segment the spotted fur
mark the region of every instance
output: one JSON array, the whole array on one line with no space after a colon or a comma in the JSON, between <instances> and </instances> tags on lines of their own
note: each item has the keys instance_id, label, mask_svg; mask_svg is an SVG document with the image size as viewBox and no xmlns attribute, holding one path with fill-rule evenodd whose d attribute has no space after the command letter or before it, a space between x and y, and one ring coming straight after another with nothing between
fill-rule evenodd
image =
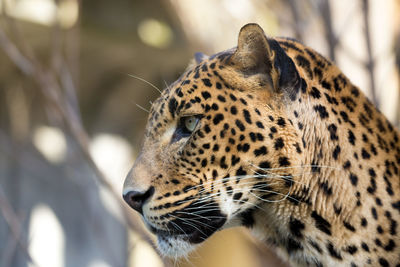
<instances>
[{"instance_id":1,"label":"spotted fur","mask_svg":"<svg viewBox=\"0 0 400 267\"><path fill-rule=\"evenodd\" d=\"M147 191L153 187L153 192L142 208L144 220L152 231L157 234L160 251L170 256L182 256L219 229L235 226L245 226L274 248L294 266L400 266L400 244L398 224L400 219L400 181L399 177L400 151L399 133L384 116L336 66L313 50L293 40L278 38L266 38L261 28L255 24L248 24L240 30L238 47L212 56L196 55L198 62L193 65L173 84L164 90L151 109L142 151L125 181L125 190ZM193 133L185 135L180 121L186 116L195 116L199 121Z\"/></svg>"}]
</instances>

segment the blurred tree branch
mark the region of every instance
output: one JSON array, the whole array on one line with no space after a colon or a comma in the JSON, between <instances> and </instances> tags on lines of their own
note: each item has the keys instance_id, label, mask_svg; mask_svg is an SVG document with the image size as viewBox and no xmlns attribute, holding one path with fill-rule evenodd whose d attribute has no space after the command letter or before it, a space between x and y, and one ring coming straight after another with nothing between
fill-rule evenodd
<instances>
[{"instance_id":1,"label":"blurred tree branch","mask_svg":"<svg viewBox=\"0 0 400 267\"><path fill-rule=\"evenodd\" d=\"M19 46L24 47L23 51L9 38L4 30L0 27L0 47L13 63L23 74L31 79L37 84L41 94L46 102L44 107L48 112L49 117L55 119L60 123L64 125L69 134L78 145L80 152L85 158L87 163L92 169L101 185L107 189L118 203L125 222L127 226L152 246L151 238L147 232L139 225L134 220L130 211L123 202L119 192L116 192L105 175L104 175L95 162L89 151L89 137L82 124L76 94L76 87L72 75L65 59L61 52L61 30L57 25L53 27L52 33L51 66L47 67L36 58L33 52L24 52L27 51L32 51L26 42L23 41L14 21L5 14L5 9L3 9L4 17L8 25L12 25L13 35L18 36ZM14 225L20 225L16 216L11 216L12 220L10 222ZM12 229L15 236L19 236L18 228ZM29 58L26 54L30 54ZM4 202L4 195L2 201Z\"/></svg>"},{"instance_id":2,"label":"blurred tree branch","mask_svg":"<svg viewBox=\"0 0 400 267\"><path fill-rule=\"evenodd\" d=\"M38 266L33 260L28 251L27 244L23 240L23 226L18 217L13 210L10 204L7 199L2 187L0 185L0 211L8 225L14 238L15 243L19 246L25 255L29 262L35 266ZM2 263L7 264L10 260L13 254L12 248L8 251L8 255L3 255L4 257Z\"/></svg>"},{"instance_id":3,"label":"blurred tree branch","mask_svg":"<svg viewBox=\"0 0 400 267\"><path fill-rule=\"evenodd\" d=\"M4 51L18 68L26 75L30 76L33 75L34 71L34 67L31 62L31 61L26 58L26 57L22 55L15 45L7 38L4 31L0 29L0 45Z\"/></svg>"},{"instance_id":4,"label":"blurred tree branch","mask_svg":"<svg viewBox=\"0 0 400 267\"><path fill-rule=\"evenodd\" d=\"M364 26L364 38L366 43L367 51L367 61L365 66L369 74L370 90L372 98L373 103L377 106L379 107L379 99L377 98L375 82L375 61L372 52L372 48L371 37L369 21L369 0L361 0Z\"/></svg>"},{"instance_id":5,"label":"blurred tree branch","mask_svg":"<svg viewBox=\"0 0 400 267\"><path fill-rule=\"evenodd\" d=\"M399 83L400 83L400 29L398 29L395 38L395 57L396 61L397 75ZM398 91L397 107L396 112L395 122L398 128L399 126L400 128L400 88L399 86Z\"/></svg>"},{"instance_id":6,"label":"blurred tree branch","mask_svg":"<svg viewBox=\"0 0 400 267\"><path fill-rule=\"evenodd\" d=\"M329 57L334 63L336 60L336 52L335 50L338 43L338 39L335 34L334 31L332 23L332 15L330 1L328 0L321 0L320 3L319 7L320 13L323 23L325 34L326 39L328 46L329 53Z\"/></svg>"},{"instance_id":7,"label":"blurred tree branch","mask_svg":"<svg viewBox=\"0 0 400 267\"><path fill-rule=\"evenodd\" d=\"M303 30L301 18L301 11L299 7L299 1L291 0L286 0L292 14L293 19L294 23L293 26L295 34L295 38L301 42L303 42Z\"/></svg>"}]
</instances>

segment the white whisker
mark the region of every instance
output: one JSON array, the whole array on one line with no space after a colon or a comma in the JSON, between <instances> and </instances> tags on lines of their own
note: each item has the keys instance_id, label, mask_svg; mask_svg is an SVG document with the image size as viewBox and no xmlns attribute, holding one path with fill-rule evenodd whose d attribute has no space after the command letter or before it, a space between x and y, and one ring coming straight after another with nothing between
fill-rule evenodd
<instances>
[{"instance_id":1,"label":"white whisker","mask_svg":"<svg viewBox=\"0 0 400 267\"><path fill-rule=\"evenodd\" d=\"M155 85L144 79L132 74L126 74L129 76L133 78L135 78L145 83L146 83L157 90L161 95L162 93L162 91L157 87Z\"/></svg>"},{"instance_id":2,"label":"white whisker","mask_svg":"<svg viewBox=\"0 0 400 267\"><path fill-rule=\"evenodd\" d=\"M224 217L222 216L209 216L207 217L199 215L195 212L189 212L179 211L174 212L178 214L194 215L202 219L210 220L211 222L211 219L219 219Z\"/></svg>"},{"instance_id":3,"label":"white whisker","mask_svg":"<svg viewBox=\"0 0 400 267\"><path fill-rule=\"evenodd\" d=\"M172 215L171 216L182 221L182 223L194 228L202 234L205 235L205 233L198 228L198 227L191 223L186 221L183 219L179 217ZM186 237L188 235L183 231L185 233Z\"/></svg>"},{"instance_id":4,"label":"white whisker","mask_svg":"<svg viewBox=\"0 0 400 267\"><path fill-rule=\"evenodd\" d=\"M281 193L269 190L264 190L258 189L258 191L263 191L269 193L271 193L279 195L284 196L282 199L276 200L267 200L262 198L251 192L248 193L252 194L255 197L265 202L276 203L274 202L279 202L283 201L288 198L292 199L300 203L300 201L292 197L290 197L291 187L286 195Z\"/></svg>"},{"instance_id":5,"label":"white whisker","mask_svg":"<svg viewBox=\"0 0 400 267\"><path fill-rule=\"evenodd\" d=\"M261 168L258 166L250 162L248 162L249 164L250 165L258 169L260 169L264 171L278 170L282 170L298 168L308 168L306 167L315 168L326 168L331 169L342 170L342 168L340 167L329 166L323 165L314 165L312 164L308 165L290 166L285 167L269 168Z\"/></svg>"},{"instance_id":6,"label":"white whisker","mask_svg":"<svg viewBox=\"0 0 400 267\"><path fill-rule=\"evenodd\" d=\"M149 113L151 112L140 105L136 103L136 106L144 111L148 113Z\"/></svg>"}]
</instances>

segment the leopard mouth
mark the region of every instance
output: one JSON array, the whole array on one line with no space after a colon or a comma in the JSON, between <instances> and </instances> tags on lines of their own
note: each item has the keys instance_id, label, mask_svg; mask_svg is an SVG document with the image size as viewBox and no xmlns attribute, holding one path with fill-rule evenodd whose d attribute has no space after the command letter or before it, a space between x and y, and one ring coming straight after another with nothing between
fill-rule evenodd
<instances>
[{"instance_id":1,"label":"leopard mouth","mask_svg":"<svg viewBox=\"0 0 400 267\"><path fill-rule=\"evenodd\" d=\"M174 239L178 239L193 244L198 244L204 241L217 231L222 228L226 221L226 216L214 220L207 222L209 223L200 222L196 224L192 223L185 225L185 221L183 221L178 224L176 220L168 223L170 230L164 230L158 229L152 226L149 226L151 232L156 235L160 239L167 239L165 240Z\"/></svg>"},{"instance_id":2,"label":"leopard mouth","mask_svg":"<svg viewBox=\"0 0 400 267\"><path fill-rule=\"evenodd\" d=\"M212 234L221 229L227 220L227 216L222 213L217 203L213 201L210 201L206 203L199 201L194 201L182 209L174 211L163 216L169 219L165 224L165 229L160 229L149 224L149 229L160 238L167 239L167 240L172 239L184 241L194 245L202 242L212 235Z\"/></svg>"}]
</instances>

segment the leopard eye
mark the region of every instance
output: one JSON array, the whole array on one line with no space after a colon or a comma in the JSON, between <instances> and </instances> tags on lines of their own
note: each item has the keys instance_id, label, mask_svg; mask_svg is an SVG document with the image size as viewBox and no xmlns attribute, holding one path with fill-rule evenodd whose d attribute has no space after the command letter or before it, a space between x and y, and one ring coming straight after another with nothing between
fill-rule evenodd
<instances>
[{"instance_id":1,"label":"leopard eye","mask_svg":"<svg viewBox=\"0 0 400 267\"><path fill-rule=\"evenodd\" d=\"M178 125L173 135L171 142L173 143L183 138L187 138L191 136L191 135L194 131L201 117L200 115L191 115L193 116L189 116L181 117L179 120Z\"/></svg>"},{"instance_id":2,"label":"leopard eye","mask_svg":"<svg viewBox=\"0 0 400 267\"><path fill-rule=\"evenodd\" d=\"M190 117L184 117L183 120L183 124L188 132L193 132L195 128L196 127L199 120L197 117L193 116L188 116Z\"/></svg>"}]
</instances>

